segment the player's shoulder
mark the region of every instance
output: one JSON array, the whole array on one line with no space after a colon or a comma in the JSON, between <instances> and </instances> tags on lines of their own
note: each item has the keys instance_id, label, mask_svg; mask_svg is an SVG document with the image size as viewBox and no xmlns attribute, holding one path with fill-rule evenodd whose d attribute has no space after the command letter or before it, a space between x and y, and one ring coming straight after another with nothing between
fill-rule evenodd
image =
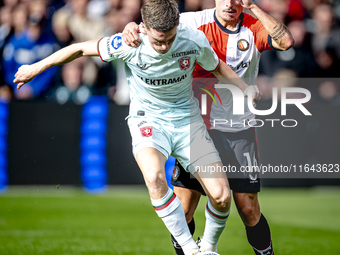
<instances>
[{"instance_id":1,"label":"player's shoulder","mask_svg":"<svg viewBox=\"0 0 340 255\"><path fill-rule=\"evenodd\" d=\"M98 52L102 60L106 61L106 62L119 58L123 60L127 60L133 56L135 51L136 51L136 48L129 46L123 41L121 32L110 36L104 37L98 41Z\"/></svg>"},{"instance_id":2,"label":"player's shoulder","mask_svg":"<svg viewBox=\"0 0 340 255\"><path fill-rule=\"evenodd\" d=\"M182 40L186 40L196 44L201 44L202 40L206 40L206 36L205 35L202 31L195 29L191 28L193 27L188 26L185 24L180 23L177 30L177 34L178 38Z\"/></svg>"},{"instance_id":3,"label":"player's shoulder","mask_svg":"<svg viewBox=\"0 0 340 255\"><path fill-rule=\"evenodd\" d=\"M255 25L260 24L260 21L256 18L255 18L252 16L246 13L243 13L243 17L242 26L246 27L250 29L252 29Z\"/></svg>"},{"instance_id":4,"label":"player's shoulder","mask_svg":"<svg viewBox=\"0 0 340 255\"><path fill-rule=\"evenodd\" d=\"M215 8L210 8L212 9L206 9L201 11L191 12L185 12L180 14L180 22L190 24L191 26L195 26L195 28L200 28L198 27L202 26L215 21L214 20Z\"/></svg>"},{"instance_id":5,"label":"player's shoulder","mask_svg":"<svg viewBox=\"0 0 340 255\"><path fill-rule=\"evenodd\" d=\"M109 47L109 44L113 50L123 52L132 52L136 51L136 48L131 46L127 45L122 38L122 33L118 33L105 38L103 38L107 40L106 43ZM142 41L143 44L143 38L147 35L139 34L138 34Z\"/></svg>"}]
</instances>

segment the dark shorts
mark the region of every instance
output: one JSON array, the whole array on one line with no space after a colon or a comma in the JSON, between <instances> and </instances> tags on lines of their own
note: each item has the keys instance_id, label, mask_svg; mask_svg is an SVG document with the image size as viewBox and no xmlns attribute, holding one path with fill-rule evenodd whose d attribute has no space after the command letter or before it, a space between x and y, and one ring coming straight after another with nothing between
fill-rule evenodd
<instances>
[{"instance_id":1,"label":"dark shorts","mask_svg":"<svg viewBox=\"0 0 340 255\"><path fill-rule=\"evenodd\" d=\"M228 171L226 171L230 187L234 192L247 193L256 193L260 191L260 182L259 173L244 171L247 166L250 169L258 164L259 160L255 128L251 128L246 130L235 133L222 132L215 130L209 130L209 133L214 142L215 146L218 151L222 161L223 165L227 167ZM200 184L190 173L186 172L176 159L176 162L171 181L172 185L200 191L203 195L206 195Z\"/></svg>"}]
</instances>

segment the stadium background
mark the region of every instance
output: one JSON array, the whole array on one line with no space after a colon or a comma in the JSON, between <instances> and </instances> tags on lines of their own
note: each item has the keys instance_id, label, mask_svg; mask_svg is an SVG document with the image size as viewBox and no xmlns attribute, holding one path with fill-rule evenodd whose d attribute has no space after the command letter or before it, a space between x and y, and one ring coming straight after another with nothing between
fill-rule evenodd
<instances>
[{"instance_id":1,"label":"stadium background","mask_svg":"<svg viewBox=\"0 0 340 255\"><path fill-rule=\"evenodd\" d=\"M144 183L131 152L131 140L125 120L128 110L129 93L126 84L122 63L102 64L99 59L83 59L55 69L37 82L18 91L14 89L13 76L18 66L35 62L57 49L74 42L98 38L120 32L128 21L140 21L139 10L143 0L72 0L68 1L50 0L0 0L0 49L1 53L0 106L0 254L160 254L172 252L167 232L152 211L146 191L140 184ZM304 87L312 93L312 99L305 106L312 113L312 117L305 116L294 106L288 108L286 118L295 119L300 123L296 128L271 127L267 125L257 129L261 163L274 165L339 164L340 124L340 101L338 72L340 55L340 31L339 27L340 5L338 1L304 0L258 0L258 4L266 11L286 24L291 31L296 42L293 48L286 52L266 52L262 55L258 84L264 95L258 108L269 109L271 102L271 87ZM338 222L340 193L338 187L340 183L339 175L329 175L310 172L295 178L267 178L263 180L264 188L260 195L260 202L264 212L272 225L273 238L279 254L340 254L340 247L336 240L340 238L340 227ZM220 243L220 253L239 254L251 254L235 209ZM213 7L215 1L178 1L182 12ZM203 207L197 211L198 229L203 229ZM135 218L135 203L142 217L151 219L142 221ZM282 119L279 108L268 118ZM132 236L135 243L131 245L131 240L125 236ZM170 163L167 171L170 176L172 168ZM152 244L153 237L157 239L157 245Z\"/></svg>"}]
</instances>

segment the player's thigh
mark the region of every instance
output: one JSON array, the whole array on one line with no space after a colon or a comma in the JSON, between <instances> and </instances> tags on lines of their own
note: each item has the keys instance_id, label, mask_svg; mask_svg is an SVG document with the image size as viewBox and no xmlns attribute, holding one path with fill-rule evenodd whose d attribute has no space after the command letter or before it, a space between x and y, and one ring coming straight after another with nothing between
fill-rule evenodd
<instances>
[{"instance_id":1,"label":"player's thigh","mask_svg":"<svg viewBox=\"0 0 340 255\"><path fill-rule=\"evenodd\" d=\"M255 128L252 128L236 133L234 139L231 143L234 149L235 156L238 163L241 167L240 168L241 172L243 172L245 178L247 178L254 183L259 183L258 179L259 179L258 165L259 163L258 150L257 145Z\"/></svg>"},{"instance_id":2,"label":"player's thigh","mask_svg":"<svg viewBox=\"0 0 340 255\"><path fill-rule=\"evenodd\" d=\"M260 207L258 199L258 193L233 192L233 196L235 203L236 206L240 216L245 225L249 226L253 226L256 225L259 220L261 216Z\"/></svg>"},{"instance_id":3,"label":"player's thigh","mask_svg":"<svg viewBox=\"0 0 340 255\"><path fill-rule=\"evenodd\" d=\"M185 188L176 186L174 186L174 191L176 195L180 200L184 210L187 222L188 224L192 219L195 211L198 205L201 195L201 193L195 190Z\"/></svg>"},{"instance_id":4,"label":"player's thigh","mask_svg":"<svg viewBox=\"0 0 340 255\"><path fill-rule=\"evenodd\" d=\"M218 151L222 161L227 170L227 174L231 190L244 193L255 193L260 191L260 182L259 173L256 172L244 171L248 168L256 170L255 166L258 164L258 157L255 130L252 128L250 129L235 133L228 133L215 130L210 130L209 133L211 136Z\"/></svg>"},{"instance_id":5,"label":"player's thigh","mask_svg":"<svg viewBox=\"0 0 340 255\"><path fill-rule=\"evenodd\" d=\"M206 166L220 161L220 158L216 149L208 132L207 131L202 119L191 123L187 126L182 129L181 135L177 135L173 141L174 147L172 154L180 163L186 171L193 174L199 169L203 166Z\"/></svg>"},{"instance_id":6,"label":"player's thigh","mask_svg":"<svg viewBox=\"0 0 340 255\"><path fill-rule=\"evenodd\" d=\"M132 138L133 152L137 162L142 172L145 181L150 193L151 197L156 199L165 195L167 191L165 172L164 165L171 151L168 137L166 136L162 126L155 118L145 118L133 117L127 120Z\"/></svg>"}]
</instances>

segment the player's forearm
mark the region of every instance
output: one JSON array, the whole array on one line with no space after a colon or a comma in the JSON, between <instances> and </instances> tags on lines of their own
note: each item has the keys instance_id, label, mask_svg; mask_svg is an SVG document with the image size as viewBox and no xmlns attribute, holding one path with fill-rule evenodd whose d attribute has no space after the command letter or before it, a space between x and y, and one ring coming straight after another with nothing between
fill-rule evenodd
<instances>
[{"instance_id":1,"label":"player's forearm","mask_svg":"<svg viewBox=\"0 0 340 255\"><path fill-rule=\"evenodd\" d=\"M223 83L226 83L234 85L238 87L243 91L249 86L231 69L227 64L222 61L220 61L220 64L218 68L213 72L216 77Z\"/></svg>"},{"instance_id":2,"label":"player's forearm","mask_svg":"<svg viewBox=\"0 0 340 255\"><path fill-rule=\"evenodd\" d=\"M15 75L14 83L18 83L17 88L19 89L25 84L33 80L37 75L50 68L59 65L65 64L74 60L82 56L98 56L97 49L97 44L98 40L94 40L81 43L73 44L62 49L54 53L48 57L34 64L30 65L25 65L21 66Z\"/></svg>"},{"instance_id":3,"label":"player's forearm","mask_svg":"<svg viewBox=\"0 0 340 255\"><path fill-rule=\"evenodd\" d=\"M275 43L276 48L278 48L282 50L286 50L293 46L294 42L294 40L290 32L285 25L267 13L265 12L255 4L252 4L248 9L252 11L254 14L260 21L272 39Z\"/></svg>"},{"instance_id":4,"label":"player's forearm","mask_svg":"<svg viewBox=\"0 0 340 255\"><path fill-rule=\"evenodd\" d=\"M87 54L88 52L85 48L89 46L85 46L90 42L82 42L84 43L79 43L73 44L59 50L48 57L35 64L36 66L37 71L40 73L50 68L58 65L62 65L70 62L80 57L87 55L94 55L92 54Z\"/></svg>"}]
</instances>

